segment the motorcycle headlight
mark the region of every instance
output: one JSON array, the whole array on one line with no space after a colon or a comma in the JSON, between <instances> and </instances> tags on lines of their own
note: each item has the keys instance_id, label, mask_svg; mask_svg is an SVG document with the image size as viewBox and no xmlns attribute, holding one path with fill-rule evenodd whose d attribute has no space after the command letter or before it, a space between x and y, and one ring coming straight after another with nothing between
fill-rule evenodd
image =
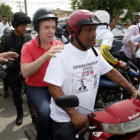
<instances>
[{"instance_id":1,"label":"motorcycle headlight","mask_svg":"<svg viewBox=\"0 0 140 140\"><path fill-rule=\"evenodd\" d=\"M102 123L102 127L104 132L114 134L123 135L127 133L134 132L140 130L140 118L137 118L137 119L127 122L119 124L110 124Z\"/></svg>"}]
</instances>

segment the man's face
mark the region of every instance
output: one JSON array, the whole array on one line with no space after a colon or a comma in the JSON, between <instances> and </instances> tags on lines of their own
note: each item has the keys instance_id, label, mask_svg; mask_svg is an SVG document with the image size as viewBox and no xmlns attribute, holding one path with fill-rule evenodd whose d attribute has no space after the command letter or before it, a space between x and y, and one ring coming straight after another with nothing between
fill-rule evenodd
<instances>
[{"instance_id":1,"label":"man's face","mask_svg":"<svg viewBox=\"0 0 140 140\"><path fill-rule=\"evenodd\" d=\"M96 34L95 29L96 31L96 25L86 25L88 26L83 26L81 31L78 37L82 44L87 48L89 48L95 45L95 40Z\"/></svg>"},{"instance_id":2,"label":"man's face","mask_svg":"<svg viewBox=\"0 0 140 140\"><path fill-rule=\"evenodd\" d=\"M2 23L5 24L7 24L7 17L3 17L2 19Z\"/></svg>"},{"instance_id":3,"label":"man's face","mask_svg":"<svg viewBox=\"0 0 140 140\"><path fill-rule=\"evenodd\" d=\"M140 17L138 16L136 16L135 19L136 23L139 23L140 21Z\"/></svg>"},{"instance_id":4,"label":"man's face","mask_svg":"<svg viewBox=\"0 0 140 140\"><path fill-rule=\"evenodd\" d=\"M25 33L27 24L20 24L17 28L16 26L16 31L19 35L23 35Z\"/></svg>"},{"instance_id":5,"label":"man's face","mask_svg":"<svg viewBox=\"0 0 140 140\"><path fill-rule=\"evenodd\" d=\"M49 19L51 20L45 20L40 23L39 30L39 36L41 41L49 42L50 43L53 39L55 35L56 23L54 19Z\"/></svg>"}]
</instances>

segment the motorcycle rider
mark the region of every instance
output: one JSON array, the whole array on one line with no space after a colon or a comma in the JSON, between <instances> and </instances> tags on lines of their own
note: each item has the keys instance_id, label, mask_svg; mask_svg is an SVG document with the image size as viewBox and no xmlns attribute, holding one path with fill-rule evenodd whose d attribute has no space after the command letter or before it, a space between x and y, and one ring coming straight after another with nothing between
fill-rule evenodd
<instances>
[{"instance_id":1,"label":"motorcycle rider","mask_svg":"<svg viewBox=\"0 0 140 140\"><path fill-rule=\"evenodd\" d=\"M51 58L50 62L45 74L44 81L49 82L49 90L52 96L50 108L51 108L51 115L53 128L53 132L54 140L75 140L75 134L77 133L78 129L83 128L89 125L87 114L90 112L78 107L76 108L62 108L58 107L55 103L56 98L66 95L76 95L79 99L80 105L85 107L89 109L89 110L93 110L96 96L99 83L100 75L104 74L110 79L115 82L122 87L126 89L131 93L132 97L135 97L137 94L137 90L115 69L104 59L97 49L93 47L95 45L95 41L96 33L95 34L96 26L100 23L95 16L93 12L86 10L77 10L70 15L67 21L67 28L72 38L72 42L68 44L64 45L64 49L61 53L57 53L55 57ZM85 88L81 88L81 80L82 78Z\"/></svg>"},{"instance_id":2,"label":"motorcycle rider","mask_svg":"<svg viewBox=\"0 0 140 140\"><path fill-rule=\"evenodd\" d=\"M22 85L23 78L20 71L20 61L21 49L23 44L31 39L29 35L23 34L25 33L27 24L29 24L31 23L31 19L25 13L21 12L17 12L13 14L12 21L11 23L14 29L14 31L12 31L2 37L0 45L0 52L4 52L11 51L16 52L19 56L15 61L11 61L7 62L7 68L6 72L7 72L8 83L9 83L12 90L13 97L14 103L16 107L17 115L16 121L16 125L20 125L22 124L23 116L22 99L21 95ZM8 93L7 89L4 89L6 93L8 94Z\"/></svg>"},{"instance_id":3,"label":"motorcycle rider","mask_svg":"<svg viewBox=\"0 0 140 140\"><path fill-rule=\"evenodd\" d=\"M21 62L21 71L23 76L24 76L26 84L26 92L29 102L32 103L37 113L37 116L35 124L36 124L37 135L36 140L47 140L49 139L50 129L49 130L50 122L50 106L49 108L51 98L50 94L48 90L48 83L44 82L43 80L45 73L46 69L48 66L51 57L55 57L55 53L60 51L63 47L62 43L58 40L54 40L56 26L57 20L58 19L54 12L50 9L44 8L40 8L34 13L33 20L33 26L35 31L37 31L38 35L33 39L27 43L24 44L22 49Z\"/></svg>"},{"instance_id":4,"label":"motorcycle rider","mask_svg":"<svg viewBox=\"0 0 140 140\"><path fill-rule=\"evenodd\" d=\"M55 35L55 39L60 41L64 44L68 43L68 41L65 37L64 34L64 30L61 26L57 24Z\"/></svg>"},{"instance_id":5,"label":"motorcycle rider","mask_svg":"<svg viewBox=\"0 0 140 140\"><path fill-rule=\"evenodd\" d=\"M113 57L113 56L110 51L112 47L113 39L113 33L111 31L116 25L122 12L119 12L118 14L112 23L110 25L110 15L107 11L103 10L99 10L94 13L99 21L104 25L99 25L96 30L96 46L100 51L102 55L107 61L113 65L120 66L118 67L125 68L126 64L123 62L118 60L117 58Z\"/></svg>"}]
</instances>

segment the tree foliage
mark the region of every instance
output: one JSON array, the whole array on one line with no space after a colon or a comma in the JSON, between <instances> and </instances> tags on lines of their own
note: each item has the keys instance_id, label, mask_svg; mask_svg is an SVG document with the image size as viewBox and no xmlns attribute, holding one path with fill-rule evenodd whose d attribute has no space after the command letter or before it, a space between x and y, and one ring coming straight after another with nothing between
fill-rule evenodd
<instances>
[{"instance_id":1,"label":"tree foliage","mask_svg":"<svg viewBox=\"0 0 140 140\"><path fill-rule=\"evenodd\" d=\"M1 3L0 6L0 17L1 17L4 15L8 16L7 17L9 22L10 22L13 15L12 8L10 6L5 4L6 3ZM1 18L0 19L1 22Z\"/></svg>"},{"instance_id":2,"label":"tree foliage","mask_svg":"<svg viewBox=\"0 0 140 140\"><path fill-rule=\"evenodd\" d=\"M126 18L132 19L133 18L133 14L136 12L140 11L140 7L139 9L140 4L140 0L72 0L71 2L71 6L73 10L82 9L87 9L91 11L100 10L105 10L109 12L111 16L111 19L115 18L115 17L117 14L119 10L123 9L127 9L128 11Z\"/></svg>"}]
</instances>

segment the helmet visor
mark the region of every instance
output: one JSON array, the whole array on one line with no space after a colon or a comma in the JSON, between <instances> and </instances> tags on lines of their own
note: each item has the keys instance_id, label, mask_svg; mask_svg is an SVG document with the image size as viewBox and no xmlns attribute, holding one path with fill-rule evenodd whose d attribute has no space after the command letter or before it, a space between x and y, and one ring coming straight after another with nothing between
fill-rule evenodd
<instances>
[{"instance_id":1,"label":"helmet visor","mask_svg":"<svg viewBox=\"0 0 140 140\"><path fill-rule=\"evenodd\" d=\"M48 14L40 16L37 20L45 19L49 19L53 18L57 20L57 17L53 14Z\"/></svg>"},{"instance_id":2,"label":"helmet visor","mask_svg":"<svg viewBox=\"0 0 140 140\"><path fill-rule=\"evenodd\" d=\"M92 16L90 17L92 22L97 25L100 24L101 24L101 23L96 16Z\"/></svg>"},{"instance_id":3,"label":"helmet visor","mask_svg":"<svg viewBox=\"0 0 140 140\"><path fill-rule=\"evenodd\" d=\"M77 24L78 26L87 25L100 25L101 23L95 16L91 15L90 18L91 19L84 19L80 20Z\"/></svg>"}]
</instances>

